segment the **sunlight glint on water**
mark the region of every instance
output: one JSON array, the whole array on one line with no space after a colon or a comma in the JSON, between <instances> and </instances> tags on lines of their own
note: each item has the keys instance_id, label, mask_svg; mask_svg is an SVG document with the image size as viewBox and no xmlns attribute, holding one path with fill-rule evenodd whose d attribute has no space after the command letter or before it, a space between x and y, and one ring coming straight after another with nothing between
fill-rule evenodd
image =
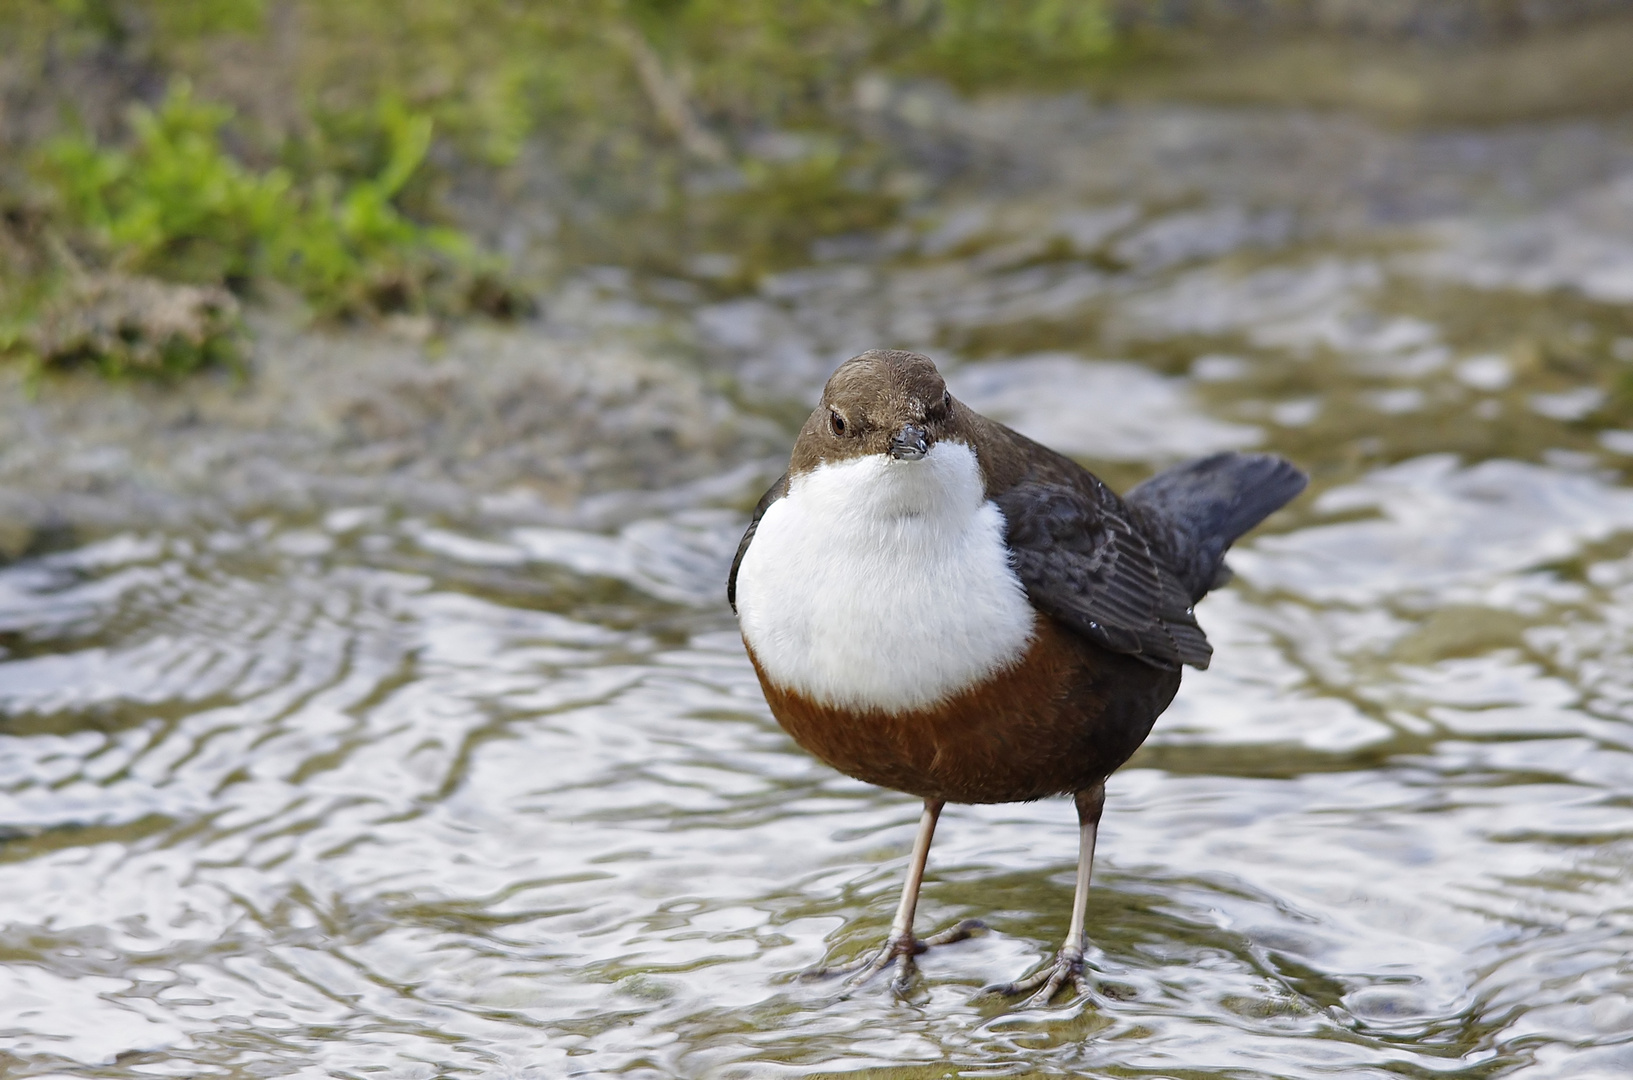
<instances>
[{"instance_id":1,"label":"sunlight glint on water","mask_svg":"<svg viewBox=\"0 0 1633 1080\"><path fill-rule=\"evenodd\" d=\"M394 1075L596 1072L710 1075L921 1062L930 1076L947 1060L997 1068L1355 1076L1410 1071L1483 1075L1496 1063L1532 1062L1528 1075L1610 1075L1628 1063L1633 977L1628 968L1627 802L1633 783L1624 636L1633 557L1608 554L1578 583L1527 567L1606 537L1626 496L1532 466L1477 498L1482 469L1409 464L1326 501L1378 500L1381 517L1307 528L1258 542L1238 560L1242 583L1203 605L1219 653L1213 671L1192 676L1142 757L1114 779L1091 915L1102 998L1089 1006L1022 1013L973 996L983 982L1019 973L1052 946L1069 910L1073 830L1065 803L951 809L939 836L921 916L927 925L979 914L995 932L925 958L925 985L913 1001L789 978L833 949L854 953L886 928L915 812L910 800L837 777L794 748L769 720L725 610L675 607L624 588L610 619L570 594L557 610L521 608L463 584L457 561L426 562L405 528L389 558L366 558L342 535L323 556L277 555L279 535L127 536L15 566L0 575L10 653L3 671L8 838L0 886L9 1053L19 1062L124 1075L143 1063L247 1075L273 1067L339 1075L383 1065ZM1475 559L1439 579L1391 554L1415 547L1425 505L1492 536L1533 497L1581 489L1576 518L1557 511L1546 551ZM1413 608L1484 604L1499 639L1437 657ZM1339 597L1320 568L1336 551L1349 569ZM643 633L641 613L679 632Z\"/></svg>"}]
</instances>

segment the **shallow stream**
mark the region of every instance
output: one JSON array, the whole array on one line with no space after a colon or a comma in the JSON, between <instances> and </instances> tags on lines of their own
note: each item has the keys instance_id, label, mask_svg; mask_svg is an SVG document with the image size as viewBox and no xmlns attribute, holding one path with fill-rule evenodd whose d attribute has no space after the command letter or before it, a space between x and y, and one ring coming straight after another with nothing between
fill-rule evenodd
<instances>
[{"instance_id":1,"label":"shallow stream","mask_svg":"<svg viewBox=\"0 0 1633 1080\"><path fill-rule=\"evenodd\" d=\"M1419 134L1309 113L1014 101L977 106L885 87L868 105L935 154L965 153L968 175L901 230L831 246L813 268L769 278L753 296L711 300L707 284L588 274L546 310L686 346L677 362L730 385L734 407L788 426L838 359L873 344L920 346L945 361L956 394L1129 484L1162 463L1232 445L1278 449L1312 469L1313 491L1236 552L1237 582L1201 604L1215 665L1191 674L1141 755L1112 779L1089 913L1095 998L1030 1011L975 995L984 983L1017 977L1056 948L1069 915L1076 833L1069 801L947 810L931 858L920 928L980 916L992 932L927 954L914 994L796 979L804 968L872 946L889 925L918 811L911 799L839 777L794 747L767 714L722 595L723 572L757 490L778 467L761 459L668 502L548 524L421 513L401 500L335 499L308 511L219 514L207 524L109 526L0 567L0 1068L15 1077L764 1077L785 1075L1271 1077L1625 1077L1633 1074L1633 498L1624 467L1633 451L1633 131L1609 120Z\"/></svg>"}]
</instances>

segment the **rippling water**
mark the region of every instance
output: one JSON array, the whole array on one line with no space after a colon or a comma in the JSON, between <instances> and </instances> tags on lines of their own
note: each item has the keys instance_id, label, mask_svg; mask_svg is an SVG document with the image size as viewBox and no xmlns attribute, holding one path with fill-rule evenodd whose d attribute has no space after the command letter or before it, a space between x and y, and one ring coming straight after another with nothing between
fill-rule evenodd
<instances>
[{"instance_id":1,"label":"rippling water","mask_svg":"<svg viewBox=\"0 0 1633 1080\"><path fill-rule=\"evenodd\" d=\"M1213 671L1192 675L1146 751L1114 779L1090 916L1099 999L1028 1012L973 996L983 982L1020 973L1055 945L1069 910L1074 832L1069 803L951 809L944 821L921 914L925 927L980 915L994 932L926 957L923 988L909 1000L791 978L830 953L855 953L885 932L917 811L911 800L836 776L793 747L768 717L726 611L703 598L732 547L731 515L691 512L610 537L581 536L606 566L565 569L566 534L465 536L363 511L191 537L131 534L15 565L1 574L7 835L0 878L0 1008L15 1076L66 1069L78 1075L752 1075L898 1064L902 1073L1106 1070L1119 1075L1492 1075L1523 1062L1533 1076L1625 1075L1633 1068L1632 857L1631 492L1547 466L1423 458L1326 492L1305 527L1265 538L1237 556L1240 581L1202 608L1219 653ZM611 572L640 558L634 534L693 553L624 581Z\"/></svg>"},{"instance_id":2,"label":"rippling water","mask_svg":"<svg viewBox=\"0 0 1633 1080\"><path fill-rule=\"evenodd\" d=\"M1072 261L1016 271L999 234L940 268L893 271L871 309L848 301L881 286L867 267L779 279L758 299L699 311L698 322L751 351L775 339L794 385L838 347L817 333L889 336L868 318L922 319L964 345L954 387L975 404L1095 461L1121 484L1165 459L1233 444L1279 448L1318 469L1315 491L1234 555L1238 581L1201 605L1216 663L1186 682L1145 750L1112 780L1089 911L1095 998L1031 1011L975 995L982 984L1019 975L1057 948L1069 914L1076 833L1069 801L947 810L919 912L922 930L980 916L992 932L927 954L913 995L796 979L801 969L872 946L888 928L918 811L911 799L839 777L794 747L769 718L720 592L751 490L596 532L423 520L365 504L217 527L123 532L0 568L0 1065L12 1076L629 1076L940 1075L1627 1077L1633 1069L1633 494L1618 468L1633 435L1589 414L1606 399L1625 334L1613 309L1528 293L1436 293L1416 276L1457 264L1455 237L1432 268L1350 248L1261 255L1292 227L1264 212L1108 208L1069 219L1088 244L1125 245L1125 270ZM1049 319L1123 346L1118 362L1036 344ZM957 338L953 315L1016 338ZM1590 281L1617 281L1599 246Z\"/></svg>"}]
</instances>

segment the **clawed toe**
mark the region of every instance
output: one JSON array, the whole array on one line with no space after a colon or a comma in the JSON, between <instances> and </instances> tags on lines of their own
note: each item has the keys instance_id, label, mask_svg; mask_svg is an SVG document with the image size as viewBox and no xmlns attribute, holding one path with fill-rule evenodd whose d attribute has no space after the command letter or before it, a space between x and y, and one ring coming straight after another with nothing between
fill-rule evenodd
<instances>
[{"instance_id":1,"label":"clawed toe","mask_svg":"<svg viewBox=\"0 0 1633 1080\"><path fill-rule=\"evenodd\" d=\"M1047 1006L1069 982L1078 996L1090 995L1091 988L1084 974L1084 963L1082 953L1075 950L1063 950L1053 962L1028 977L1013 983L992 985L984 988L982 994L1009 997L1028 996L1022 1007Z\"/></svg>"},{"instance_id":2,"label":"clawed toe","mask_svg":"<svg viewBox=\"0 0 1633 1080\"><path fill-rule=\"evenodd\" d=\"M803 979L812 980L845 975L845 983L850 985L861 984L892 965L899 965L899 970L891 985L899 992L906 992L917 972L915 957L931 947L965 940L978 930L986 928L979 919L967 919L944 931L923 939L907 936L888 939L880 948L847 963L809 970L802 974Z\"/></svg>"},{"instance_id":3,"label":"clawed toe","mask_svg":"<svg viewBox=\"0 0 1633 1080\"><path fill-rule=\"evenodd\" d=\"M898 979L910 978L915 966L914 957L925 948L924 943L916 939L890 939L878 948L852 961L809 970L801 974L803 979L814 980L845 975L847 983L862 982L895 963L900 962L904 972Z\"/></svg>"},{"instance_id":4,"label":"clawed toe","mask_svg":"<svg viewBox=\"0 0 1633 1080\"><path fill-rule=\"evenodd\" d=\"M810 981L843 975L846 986L861 984L892 965L898 965L896 977L892 982L893 988L899 992L905 992L918 971L914 957L928 946L925 942L912 938L894 939L885 942L881 947L847 963L812 969L802 973L801 979Z\"/></svg>"}]
</instances>

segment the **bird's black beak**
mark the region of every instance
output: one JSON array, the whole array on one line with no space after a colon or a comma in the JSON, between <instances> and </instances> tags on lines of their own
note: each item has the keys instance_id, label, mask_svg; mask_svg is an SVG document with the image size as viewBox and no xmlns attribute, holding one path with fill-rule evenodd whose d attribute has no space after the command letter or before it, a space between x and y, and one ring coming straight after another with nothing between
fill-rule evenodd
<instances>
[{"instance_id":1,"label":"bird's black beak","mask_svg":"<svg viewBox=\"0 0 1633 1080\"><path fill-rule=\"evenodd\" d=\"M889 451L892 458L903 461L922 459L927 453L931 443L925 429L912 424L905 424L892 438Z\"/></svg>"}]
</instances>

